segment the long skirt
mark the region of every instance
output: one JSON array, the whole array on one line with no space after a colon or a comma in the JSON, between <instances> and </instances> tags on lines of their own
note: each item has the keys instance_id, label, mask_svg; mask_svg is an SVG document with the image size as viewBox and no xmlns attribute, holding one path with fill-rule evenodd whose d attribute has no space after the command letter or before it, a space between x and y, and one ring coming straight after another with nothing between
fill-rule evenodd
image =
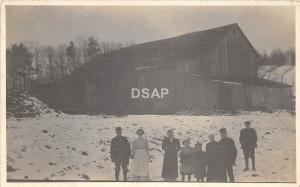
<instances>
[{"instance_id":1,"label":"long skirt","mask_svg":"<svg viewBox=\"0 0 300 187\"><path fill-rule=\"evenodd\" d=\"M130 170L133 176L133 178L137 178L148 179L149 175L149 158L148 154L145 149L137 149L135 152L135 153L131 166L131 170Z\"/></svg>"},{"instance_id":2,"label":"long skirt","mask_svg":"<svg viewBox=\"0 0 300 187\"><path fill-rule=\"evenodd\" d=\"M162 177L162 178L167 179L176 179L178 176L178 158L177 153L165 153L163 162Z\"/></svg>"},{"instance_id":3,"label":"long skirt","mask_svg":"<svg viewBox=\"0 0 300 187\"><path fill-rule=\"evenodd\" d=\"M180 174L183 175L192 175L194 170L194 168L192 164L188 163L186 164L181 164L180 167Z\"/></svg>"}]
</instances>

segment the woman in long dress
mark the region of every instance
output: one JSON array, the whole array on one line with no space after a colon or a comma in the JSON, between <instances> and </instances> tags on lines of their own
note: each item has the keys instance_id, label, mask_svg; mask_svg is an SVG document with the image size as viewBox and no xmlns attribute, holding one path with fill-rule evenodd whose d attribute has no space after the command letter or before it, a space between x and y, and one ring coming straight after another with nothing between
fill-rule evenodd
<instances>
[{"instance_id":1,"label":"woman in long dress","mask_svg":"<svg viewBox=\"0 0 300 187\"><path fill-rule=\"evenodd\" d=\"M175 181L178 176L178 152L180 149L180 143L179 139L174 138L173 131L171 130L170 129L167 133L167 137L165 137L162 144L162 148L165 152L163 162L162 174L162 178L166 181Z\"/></svg>"},{"instance_id":2,"label":"woman in long dress","mask_svg":"<svg viewBox=\"0 0 300 187\"><path fill-rule=\"evenodd\" d=\"M133 141L132 144L132 151L133 161L131 167L132 176L133 181L148 181L149 179L149 161L150 163L149 150L148 141L143 137L144 133L144 130L142 129L138 129L137 132L138 138Z\"/></svg>"}]
</instances>

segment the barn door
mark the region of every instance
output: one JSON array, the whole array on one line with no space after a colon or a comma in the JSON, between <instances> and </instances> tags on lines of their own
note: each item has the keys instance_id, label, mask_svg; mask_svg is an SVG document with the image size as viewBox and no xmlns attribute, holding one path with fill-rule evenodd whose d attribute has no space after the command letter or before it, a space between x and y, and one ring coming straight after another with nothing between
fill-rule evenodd
<instances>
[{"instance_id":1,"label":"barn door","mask_svg":"<svg viewBox=\"0 0 300 187\"><path fill-rule=\"evenodd\" d=\"M222 86L218 88L218 99L219 109L224 110L233 110L232 97L232 95L230 87L226 86Z\"/></svg>"}]
</instances>

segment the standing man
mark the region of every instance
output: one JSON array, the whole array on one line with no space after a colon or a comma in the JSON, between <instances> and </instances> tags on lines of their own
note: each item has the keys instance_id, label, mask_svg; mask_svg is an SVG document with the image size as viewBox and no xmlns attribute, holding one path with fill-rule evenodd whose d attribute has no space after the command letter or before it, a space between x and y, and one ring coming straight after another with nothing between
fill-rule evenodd
<instances>
[{"instance_id":1,"label":"standing man","mask_svg":"<svg viewBox=\"0 0 300 187\"><path fill-rule=\"evenodd\" d=\"M236 161L237 155L237 150L235 146L235 142L230 138L227 136L227 132L226 128L221 128L223 129L220 129L221 140L219 142L221 154L222 170L222 176L221 174L222 181L227 182L227 175L228 177L230 182L235 182L233 171L233 164L234 166Z\"/></svg>"},{"instance_id":2,"label":"standing man","mask_svg":"<svg viewBox=\"0 0 300 187\"><path fill-rule=\"evenodd\" d=\"M166 181L176 181L176 178L178 178L178 152L180 149L180 143L179 139L174 138L174 134L172 130L168 130L167 133L167 137L165 137L162 144L162 148L165 152L163 162L162 174L162 178Z\"/></svg>"},{"instance_id":3,"label":"standing man","mask_svg":"<svg viewBox=\"0 0 300 187\"><path fill-rule=\"evenodd\" d=\"M127 167L129 163L129 159L131 154L131 150L130 145L127 139L127 137L122 136L122 131L121 127L118 127L114 130L116 130L116 137L113 138L111 142L110 152L111 154L111 160L115 165L115 180L118 181L119 181L119 176L121 165L122 167L124 181L127 181L127 175L128 169Z\"/></svg>"},{"instance_id":4,"label":"standing man","mask_svg":"<svg viewBox=\"0 0 300 187\"><path fill-rule=\"evenodd\" d=\"M241 148L243 149L243 152L245 160L245 169L242 171L248 171L249 169L249 157L250 157L252 164L252 168L254 172L256 170L255 165L255 149L257 146L257 134L255 129L250 127L251 123L250 121L245 121L244 124L245 124L245 128L240 131L240 135L239 140L241 144Z\"/></svg>"},{"instance_id":5,"label":"standing man","mask_svg":"<svg viewBox=\"0 0 300 187\"><path fill-rule=\"evenodd\" d=\"M207 182L216 182L220 181L220 157L219 144L216 140L215 142L215 138L214 134L210 134L208 137L210 141L210 142L206 144L206 151L208 160L207 161Z\"/></svg>"}]
</instances>

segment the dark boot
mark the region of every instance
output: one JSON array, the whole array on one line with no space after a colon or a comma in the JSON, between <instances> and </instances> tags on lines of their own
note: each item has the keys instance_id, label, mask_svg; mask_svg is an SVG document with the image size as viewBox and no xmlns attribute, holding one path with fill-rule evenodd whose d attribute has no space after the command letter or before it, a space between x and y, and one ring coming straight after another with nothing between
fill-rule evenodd
<instances>
[{"instance_id":1,"label":"dark boot","mask_svg":"<svg viewBox=\"0 0 300 187\"><path fill-rule=\"evenodd\" d=\"M127 181L127 171L123 171L123 175L124 181Z\"/></svg>"}]
</instances>

